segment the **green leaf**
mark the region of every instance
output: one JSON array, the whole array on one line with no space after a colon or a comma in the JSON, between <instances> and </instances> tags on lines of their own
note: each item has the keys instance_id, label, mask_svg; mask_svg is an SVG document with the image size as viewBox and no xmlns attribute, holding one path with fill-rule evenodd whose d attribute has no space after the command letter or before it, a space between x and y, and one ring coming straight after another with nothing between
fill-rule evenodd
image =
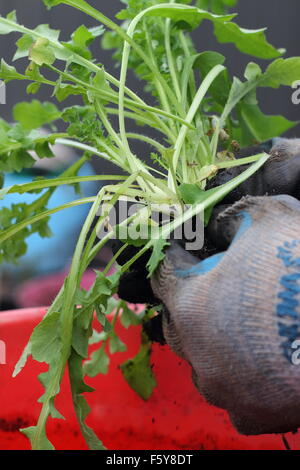
<instances>
[{"instance_id":1,"label":"green leaf","mask_svg":"<svg viewBox=\"0 0 300 470\"><path fill-rule=\"evenodd\" d=\"M31 155L26 151L22 149L18 149L20 150L13 151L10 155L10 164L12 168L14 168L15 171L19 172L25 168L30 168L34 165L35 161Z\"/></svg>"},{"instance_id":2,"label":"green leaf","mask_svg":"<svg viewBox=\"0 0 300 470\"><path fill-rule=\"evenodd\" d=\"M88 305L94 304L95 302L100 303L106 306L109 298L113 295L114 283L110 278L105 276L102 271L98 271L96 278L91 288L86 292L85 297L83 302L83 306Z\"/></svg>"},{"instance_id":3,"label":"green leaf","mask_svg":"<svg viewBox=\"0 0 300 470\"><path fill-rule=\"evenodd\" d=\"M34 99L31 103L27 102L21 102L16 105L13 110L13 115L15 120L19 121L25 129L36 129L42 126L60 118L61 113L53 103L47 102L42 103Z\"/></svg>"},{"instance_id":4,"label":"green leaf","mask_svg":"<svg viewBox=\"0 0 300 470\"><path fill-rule=\"evenodd\" d=\"M58 351L59 353L61 347L61 343L59 323L60 313L58 312L53 312L50 314L46 315L42 321L34 330L32 334L30 339L31 347L31 353L35 360L39 362L45 362L50 364L53 359L57 357Z\"/></svg>"},{"instance_id":5,"label":"green leaf","mask_svg":"<svg viewBox=\"0 0 300 470\"><path fill-rule=\"evenodd\" d=\"M224 125L225 121L232 111L241 100L251 92L256 89L259 83L261 77L258 76L244 82L241 82L238 78L234 77L233 81L228 98L227 102L223 110L220 123L221 127Z\"/></svg>"},{"instance_id":6,"label":"green leaf","mask_svg":"<svg viewBox=\"0 0 300 470\"><path fill-rule=\"evenodd\" d=\"M258 142L263 142L275 137L281 135L288 130L296 126L299 122L293 122L281 116L276 116L266 115L261 111L257 105L244 103L243 102L239 104L239 113L241 118L246 125L254 139L251 141L255 140ZM244 141L240 144L245 145L252 143Z\"/></svg>"},{"instance_id":7,"label":"green leaf","mask_svg":"<svg viewBox=\"0 0 300 470\"><path fill-rule=\"evenodd\" d=\"M41 24L36 27L34 31L39 34L46 38L50 41L57 41L59 38L60 32L59 30L55 30L51 28L50 28L48 24Z\"/></svg>"},{"instance_id":8,"label":"green leaf","mask_svg":"<svg viewBox=\"0 0 300 470\"><path fill-rule=\"evenodd\" d=\"M44 141L38 142L37 142L35 146L35 151L39 158L52 158L55 156L52 151L47 140Z\"/></svg>"},{"instance_id":9,"label":"green leaf","mask_svg":"<svg viewBox=\"0 0 300 470\"><path fill-rule=\"evenodd\" d=\"M172 5L171 7L161 6L158 4L156 8L148 11L145 16L162 17L169 18L176 22L185 23L192 29L193 29L200 25L205 18L214 22L223 22L232 20L236 15L215 15L207 11L202 10L196 7L187 6L180 4ZM127 14L125 10L116 16L121 19L126 19Z\"/></svg>"},{"instance_id":10,"label":"green leaf","mask_svg":"<svg viewBox=\"0 0 300 470\"><path fill-rule=\"evenodd\" d=\"M56 58L54 53L49 46L49 40L45 38L41 38L36 41L33 45L30 50L29 57L33 62L39 66L46 65L52 65L55 61Z\"/></svg>"},{"instance_id":11,"label":"green leaf","mask_svg":"<svg viewBox=\"0 0 300 470\"><path fill-rule=\"evenodd\" d=\"M103 331L99 332L95 330L93 330L93 334L92 335L89 339L89 345L100 343L103 341L107 340L109 334Z\"/></svg>"},{"instance_id":12,"label":"green leaf","mask_svg":"<svg viewBox=\"0 0 300 470\"><path fill-rule=\"evenodd\" d=\"M74 85L66 84L58 82L57 83L56 87L55 85L54 93L53 93L56 98L59 102L66 100L69 96L74 95L82 95L83 91L83 89Z\"/></svg>"},{"instance_id":13,"label":"green leaf","mask_svg":"<svg viewBox=\"0 0 300 470\"><path fill-rule=\"evenodd\" d=\"M103 135L101 122L97 118L97 116L93 108L86 106L74 106L69 108L65 108L62 114L62 119L70 124L67 131L70 136L75 138L86 143L95 144L97 143L97 138Z\"/></svg>"},{"instance_id":14,"label":"green leaf","mask_svg":"<svg viewBox=\"0 0 300 470\"><path fill-rule=\"evenodd\" d=\"M96 315L99 322L103 328L104 332L106 333L111 331L112 329L111 323L110 323L106 317L105 306L106 305L101 305L95 304Z\"/></svg>"},{"instance_id":15,"label":"green leaf","mask_svg":"<svg viewBox=\"0 0 300 470\"><path fill-rule=\"evenodd\" d=\"M267 87L277 88L282 85L292 86L295 81L299 80L300 74L300 57L291 57L293 58L283 59L281 58L271 63L268 67L266 71L260 84L260 86Z\"/></svg>"},{"instance_id":16,"label":"green leaf","mask_svg":"<svg viewBox=\"0 0 300 470\"><path fill-rule=\"evenodd\" d=\"M91 307L78 309L76 313L75 318L73 325L72 341L72 345L77 354L84 358L88 357L88 351L89 339L92 333L92 323L94 311L93 304Z\"/></svg>"},{"instance_id":17,"label":"green leaf","mask_svg":"<svg viewBox=\"0 0 300 470\"><path fill-rule=\"evenodd\" d=\"M67 42L63 42L62 44L72 51L78 54L87 59L91 59L93 54L88 50L88 46L98 37L104 33L104 27L101 25L97 27L89 29L82 25L71 35L71 41Z\"/></svg>"},{"instance_id":18,"label":"green leaf","mask_svg":"<svg viewBox=\"0 0 300 470\"><path fill-rule=\"evenodd\" d=\"M31 354L31 345L30 341L29 341L23 351L22 354L14 368L13 377L16 377L22 370L26 364L27 360Z\"/></svg>"},{"instance_id":19,"label":"green leaf","mask_svg":"<svg viewBox=\"0 0 300 470\"><path fill-rule=\"evenodd\" d=\"M38 434L38 440L36 440L37 433L38 427L36 426L33 426L19 430L23 434L30 440L32 448L36 450L54 450L54 446L52 444L49 440L44 429L40 432Z\"/></svg>"},{"instance_id":20,"label":"green leaf","mask_svg":"<svg viewBox=\"0 0 300 470\"><path fill-rule=\"evenodd\" d=\"M179 189L180 194L185 204L193 204L198 203L203 201L207 195L207 192L199 188L200 187L196 184L189 184L185 183L180 185L178 189Z\"/></svg>"},{"instance_id":21,"label":"green leaf","mask_svg":"<svg viewBox=\"0 0 300 470\"><path fill-rule=\"evenodd\" d=\"M217 38L220 43L234 43L238 50L246 54L263 59L270 59L279 57L283 51L275 48L270 44L267 41L264 33L265 29L251 30L239 27L236 23L230 22L214 22L214 32Z\"/></svg>"},{"instance_id":22,"label":"green leaf","mask_svg":"<svg viewBox=\"0 0 300 470\"><path fill-rule=\"evenodd\" d=\"M28 85L26 89L26 93L29 94L35 94L39 91L41 84L39 83L32 83Z\"/></svg>"},{"instance_id":23,"label":"green leaf","mask_svg":"<svg viewBox=\"0 0 300 470\"><path fill-rule=\"evenodd\" d=\"M109 361L110 363L109 358L106 353L105 350L105 344L103 344L99 349L93 352L92 352L91 356L89 360L85 362L83 367L84 373L90 377L94 377L98 375L98 374L102 374L106 375L108 373Z\"/></svg>"},{"instance_id":24,"label":"green leaf","mask_svg":"<svg viewBox=\"0 0 300 470\"><path fill-rule=\"evenodd\" d=\"M111 354L113 354L117 352L123 352L127 350L127 348L123 341L115 334L117 333L112 333L110 337L109 348Z\"/></svg>"},{"instance_id":25,"label":"green leaf","mask_svg":"<svg viewBox=\"0 0 300 470\"><path fill-rule=\"evenodd\" d=\"M197 6L200 8L211 11L214 13L219 14L223 14L227 12L229 8L233 7L237 4L237 0L197 0Z\"/></svg>"},{"instance_id":26,"label":"green leaf","mask_svg":"<svg viewBox=\"0 0 300 470\"><path fill-rule=\"evenodd\" d=\"M192 29L198 26L204 19L208 19L214 23L214 32L217 38L220 43L234 43L237 48L242 52L260 58L269 59L278 57L282 54L282 50L278 50L268 43L264 33L265 29L255 30L251 30L239 27L236 23L230 21L237 15L215 15L206 11L193 7L178 4L168 8L164 7L158 5L156 9L151 10L147 12L147 16L153 16L168 17L175 21L187 23Z\"/></svg>"},{"instance_id":27,"label":"green leaf","mask_svg":"<svg viewBox=\"0 0 300 470\"><path fill-rule=\"evenodd\" d=\"M122 312L120 318L121 324L127 329L131 326L135 326L140 325L144 316L144 311L140 314L138 314L128 307L128 306L126 302L122 301Z\"/></svg>"},{"instance_id":28,"label":"green leaf","mask_svg":"<svg viewBox=\"0 0 300 470\"><path fill-rule=\"evenodd\" d=\"M154 242L153 246L153 250L150 258L147 264L147 268L149 273L148 277L151 277L154 272L159 264L164 258L165 257L165 253L163 251L165 247L171 245L168 241L163 238L160 238Z\"/></svg>"},{"instance_id":29,"label":"green leaf","mask_svg":"<svg viewBox=\"0 0 300 470\"><path fill-rule=\"evenodd\" d=\"M144 400L148 400L151 396L156 385L156 381L154 375L152 371L150 359L151 351L151 343L143 334L143 341L140 349L138 353L134 359L128 360L121 365L121 370L126 381L133 390Z\"/></svg>"},{"instance_id":30,"label":"green leaf","mask_svg":"<svg viewBox=\"0 0 300 470\"><path fill-rule=\"evenodd\" d=\"M0 34L8 34L15 31L15 30L11 23L16 23L17 21L16 12L15 10L11 12L4 18L4 21L0 22ZM5 19L7 20L9 21L5 21Z\"/></svg>"},{"instance_id":31,"label":"green leaf","mask_svg":"<svg viewBox=\"0 0 300 470\"><path fill-rule=\"evenodd\" d=\"M24 80L24 75L20 74L16 71L15 67L9 65L3 60L5 59L1 59L0 74L0 79L6 82L8 82L12 80Z\"/></svg>"},{"instance_id":32,"label":"green leaf","mask_svg":"<svg viewBox=\"0 0 300 470\"><path fill-rule=\"evenodd\" d=\"M33 44L34 43L34 39L28 34L24 34L16 43L17 49L14 55L13 60L14 61L24 57L27 57L28 55L29 50Z\"/></svg>"},{"instance_id":33,"label":"green leaf","mask_svg":"<svg viewBox=\"0 0 300 470\"><path fill-rule=\"evenodd\" d=\"M82 393L94 391L93 389L86 384L85 385L83 378L82 359L73 349L69 361L69 372L72 394L73 401L76 414L80 427L81 431L90 450L105 450L104 446L92 429L88 427L85 421L90 411L90 408L85 399Z\"/></svg>"},{"instance_id":34,"label":"green leaf","mask_svg":"<svg viewBox=\"0 0 300 470\"><path fill-rule=\"evenodd\" d=\"M43 386L46 391L45 391L44 395L41 396L38 401L39 403L43 403L47 398L48 391L51 384L51 382L53 378L57 372L55 367L50 367L48 371L44 373L39 374L38 378L40 382ZM59 393L60 389L59 385L56 389L52 390L53 396L49 401L49 412L52 418L59 419L65 419L65 418L56 408L54 404L54 400L56 395Z\"/></svg>"},{"instance_id":35,"label":"green leaf","mask_svg":"<svg viewBox=\"0 0 300 470\"><path fill-rule=\"evenodd\" d=\"M15 60L25 57L29 56L40 65L44 64L53 64L55 57L53 51L49 48L50 41L57 42L60 32L59 30L53 30L46 24L42 24L35 28L35 29L24 34L22 36L16 43L17 49L13 58Z\"/></svg>"}]
</instances>

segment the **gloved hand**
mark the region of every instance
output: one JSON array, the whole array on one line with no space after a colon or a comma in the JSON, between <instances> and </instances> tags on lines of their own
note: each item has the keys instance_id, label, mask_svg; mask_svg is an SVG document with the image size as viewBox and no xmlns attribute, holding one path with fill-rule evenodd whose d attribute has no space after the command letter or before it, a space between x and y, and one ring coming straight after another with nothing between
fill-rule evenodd
<instances>
[{"instance_id":1,"label":"gloved hand","mask_svg":"<svg viewBox=\"0 0 300 470\"><path fill-rule=\"evenodd\" d=\"M271 156L263 167L229 194L223 199L223 203L231 204L241 199L241 197L249 195L254 196L288 194L300 199L300 139L289 139L279 138L274 140L274 144L269 152ZM220 171L215 178L208 183L207 188L208 189L224 184L240 174L246 169L246 166L240 166ZM257 154L265 150L263 145L241 150L236 156L238 158L246 157Z\"/></svg>"},{"instance_id":2,"label":"gloved hand","mask_svg":"<svg viewBox=\"0 0 300 470\"><path fill-rule=\"evenodd\" d=\"M257 196L286 194L291 195L300 199L300 139L283 139L279 138L262 145L240 150L237 154L237 158L247 157L265 151L269 151L271 157L262 168L240 186L230 193L214 211L211 221L205 233L205 245L198 255L199 259L204 259L228 247L230 236L225 220L221 223L215 224L219 212L223 212L225 208L247 195ZM123 275L120 283L118 295L124 300L135 303L147 303L154 304L158 302L153 293L147 274L146 265L150 255L146 253L132 266L131 271ZM246 165L220 171L215 178L209 182L207 189L226 183L246 169ZM126 263L139 250L129 245L118 260L121 265ZM112 252L116 253L123 244L115 241ZM231 224L229 232L233 229Z\"/></svg>"},{"instance_id":3,"label":"gloved hand","mask_svg":"<svg viewBox=\"0 0 300 470\"><path fill-rule=\"evenodd\" d=\"M293 341L300 338L300 202L289 195L269 197L247 197L220 213L215 223L227 226L226 236L229 247L226 252L220 253L201 262L176 244L172 244L151 282L154 293L163 303L166 309L163 315L163 332L168 345L192 366L194 383L204 397L212 404L227 410L235 427L243 434L281 433L296 430L300 425L300 366L292 364Z\"/></svg>"}]
</instances>

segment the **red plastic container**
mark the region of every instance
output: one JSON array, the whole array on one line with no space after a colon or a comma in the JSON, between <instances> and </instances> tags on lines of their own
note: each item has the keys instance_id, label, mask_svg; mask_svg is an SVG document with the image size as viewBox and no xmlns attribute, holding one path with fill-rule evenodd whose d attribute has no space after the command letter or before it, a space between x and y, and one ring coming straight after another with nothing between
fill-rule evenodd
<instances>
[{"instance_id":1,"label":"red plastic container","mask_svg":"<svg viewBox=\"0 0 300 470\"><path fill-rule=\"evenodd\" d=\"M86 395L92 410L87 422L96 432L108 449L118 450L127 449L171 450L230 449L251 450L258 449L286 449L281 435L268 435L249 437L238 434L232 426L225 412L207 404L192 384L189 366L173 354L168 347L154 345L151 359L158 385L149 401L144 401L133 392L123 378L118 366L125 360L134 356L138 350L140 342L139 327L132 327L128 330L118 326L120 337L128 346L128 352L114 354L111 358L110 372L105 376L101 375L86 381L97 390ZM41 404L36 403L43 391L36 375L45 370L45 366L30 360L25 368L16 378L12 378L12 371L28 339L33 328L45 314L45 308L13 311L0 313L0 344L6 343L6 364L0 364L0 449L30 449L29 442L17 429L36 424ZM67 420L50 419L47 431L50 439L57 449L87 449L85 442L81 436L72 406L68 378L64 377L61 393L56 402L57 407ZM299 433L284 435L292 449L300 448L300 437Z\"/></svg>"}]
</instances>

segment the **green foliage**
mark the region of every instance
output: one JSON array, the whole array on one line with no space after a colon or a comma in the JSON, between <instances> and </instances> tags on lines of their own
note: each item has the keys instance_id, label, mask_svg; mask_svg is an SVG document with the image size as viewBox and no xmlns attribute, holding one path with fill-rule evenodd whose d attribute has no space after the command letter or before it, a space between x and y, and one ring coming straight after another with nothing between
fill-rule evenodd
<instances>
[{"instance_id":1,"label":"green foliage","mask_svg":"<svg viewBox=\"0 0 300 470\"><path fill-rule=\"evenodd\" d=\"M165 238L160 238L154 242L153 246L153 250L150 258L147 264L148 272L149 270L149 277L153 274L159 264L164 258L164 251L163 251L169 244L169 243Z\"/></svg>"},{"instance_id":2,"label":"green foliage","mask_svg":"<svg viewBox=\"0 0 300 470\"><path fill-rule=\"evenodd\" d=\"M28 102L19 103L14 107L13 114L14 119L22 125L25 130L29 130L36 129L44 125L56 120L60 117L61 113L54 104L47 102L41 103L35 100L30 103Z\"/></svg>"},{"instance_id":3,"label":"green foliage","mask_svg":"<svg viewBox=\"0 0 300 470\"><path fill-rule=\"evenodd\" d=\"M62 115L62 119L69 124L67 131L68 135L77 139L82 142L84 142L93 145L97 145L97 137L101 137L103 135L101 123L98 119L94 109L90 107L86 106L74 106L65 109Z\"/></svg>"},{"instance_id":4,"label":"green foliage","mask_svg":"<svg viewBox=\"0 0 300 470\"><path fill-rule=\"evenodd\" d=\"M223 14L227 12L228 8L231 8L237 5L237 0L197 0L197 6L206 10L209 10L216 14Z\"/></svg>"},{"instance_id":5,"label":"green foliage","mask_svg":"<svg viewBox=\"0 0 300 470\"><path fill-rule=\"evenodd\" d=\"M26 227L21 230L13 237L1 243L0 250L0 263L4 261L11 263L17 264L19 258L26 254L27 250L27 245L26 240L32 233L37 233L43 238L51 236L51 232L48 225L49 218L44 218L43 220ZM28 218L33 216L39 214L41 210L46 208L42 200L39 206L33 204L28 206L24 203L12 204L11 207L4 207L0 209L0 232L4 232L8 228L23 221Z\"/></svg>"},{"instance_id":6,"label":"green foliage","mask_svg":"<svg viewBox=\"0 0 300 470\"><path fill-rule=\"evenodd\" d=\"M156 381L154 375L152 371L150 358L151 352L151 343L144 334L142 337L143 339L142 344L138 353L134 358L129 360L125 362L121 365L121 370L126 381L136 392L143 400L149 399L153 392L153 390L156 386Z\"/></svg>"}]
</instances>

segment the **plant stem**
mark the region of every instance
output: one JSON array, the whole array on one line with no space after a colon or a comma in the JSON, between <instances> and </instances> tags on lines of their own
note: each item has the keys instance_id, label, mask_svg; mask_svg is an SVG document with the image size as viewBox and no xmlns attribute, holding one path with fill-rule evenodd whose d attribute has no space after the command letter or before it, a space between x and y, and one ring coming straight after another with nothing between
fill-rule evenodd
<instances>
[{"instance_id":1,"label":"plant stem","mask_svg":"<svg viewBox=\"0 0 300 470\"><path fill-rule=\"evenodd\" d=\"M199 107L209 88L211 84L214 80L225 68L221 65L217 65L209 72L203 81L196 94L191 105L186 117L186 121L191 123ZM182 148L187 132L187 128L181 127L175 146L172 165L174 173L175 175L178 162ZM170 187L175 188L175 182L170 171L169 173L169 179L168 177Z\"/></svg>"},{"instance_id":2,"label":"plant stem","mask_svg":"<svg viewBox=\"0 0 300 470\"><path fill-rule=\"evenodd\" d=\"M170 18L165 19L165 46L167 57L171 78L177 99L180 104L181 100L181 93L178 80L178 73L176 69L175 65L171 48L170 36L171 22ZM170 3L174 3L175 1L176 0L171 0Z\"/></svg>"},{"instance_id":3,"label":"plant stem","mask_svg":"<svg viewBox=\"0 0 300 470\"><path fill-rule=\"evenodd\" d=\"M161 152L165 151L166 149L166 147L165 147L155 140L147 136L141 134L135 133L128 133L126 134L127 138L132 139L139 140L149 144L150 145L154 147Z\"/></svg>"}]
</instances>

